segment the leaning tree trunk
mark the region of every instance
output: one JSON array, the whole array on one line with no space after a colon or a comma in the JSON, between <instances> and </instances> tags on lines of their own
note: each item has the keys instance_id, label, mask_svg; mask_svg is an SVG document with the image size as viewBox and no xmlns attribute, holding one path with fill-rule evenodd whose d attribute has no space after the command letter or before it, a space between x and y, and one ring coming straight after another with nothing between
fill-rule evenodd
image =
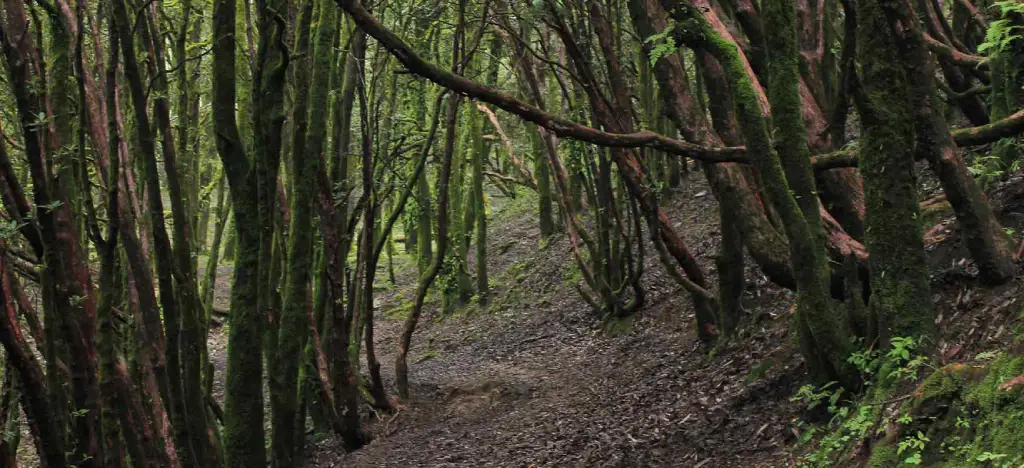
<instances>
[{"instance_id":1,"label":"leaning tree trunk","mask_svg":"<svg viewBox=\"0 0 1024 468\"><path fill-rule=\"evenodd\" d=\"M408 400L410 395L409 390L407 356L415 329L422 311L427 292L441 270L448 245L449 182L451 177L453 155L455 146L460 98L453 94L449 100L446 117L445 136L441 167L436 185L438 206L437 211L437 249L429 267L421 274L412 310L404 325L395 359L396 383L399 397L404 400ZM454 73L459 73L462 58L460 48L464 31L464 19L466 0L459 0L459 16L452 49L452 68Z\"/></svg>"},{"instance_id":2,"label":"leaning tree trunk","mask_svg":"<svg viewBox=\"0 0 1024 468\"><path fill-rule=\"evenodd\" d=\"M813 179L807 182L811 170L808 157L803 163L796 159L789 159L790 170L786 171L780 156L772 146L766 117L762 114L757 91L750 80L736 44L721 37L697 9L689 4L673 0L662 0L662 4L671 17L684 27L677 27L677 41L710 52L722 65L735 97L739 126L745 138L748 153L753 156L753 164L762 177L767 194L780 217L790 242L790 255L797 286L797 305L798 325L803 351L813 378L825 382L836 380L849 389L856 387L856 374L846 361L851 345L843 325L832 309L827 286L827 275L817 201L798 203L790 189L787 172L797 177L795 191L813 189ZM775 46L772 51L777 57L773 73L778 83L778 93L773 94L773 107L782 112L780 131L789 134L783 137L794 146L803 132L800 119L797 83L795 8L791 2L782 2L768 22L769 30L776 31ZM800 158L798 154L787 153L785 158ZM793 151L792 147L782 146L782 150Z\"/></svg>"},{"instance_id":3,"label":"leaning tree trunk","mask_svg":"<svg viewBox=\"0 0 1024 468\"><path fill-rule=\"evenodd\" d=\"M934 65L911 11L898 5L886 3L884 7L888 24L905 23L909 25L902 39L899 60L906 63L908 90L916 138L915 153L916 158L927 160L940 181L944 192L955 212L967 247L978 268L981 281L990 284L1001 284L1012 279L1015 274L1014 253L1008 237L1004 232L985 196L975 182L951 138L947 122L939 110L938 100L935 92Z\"/></svg>"}]
</instances>

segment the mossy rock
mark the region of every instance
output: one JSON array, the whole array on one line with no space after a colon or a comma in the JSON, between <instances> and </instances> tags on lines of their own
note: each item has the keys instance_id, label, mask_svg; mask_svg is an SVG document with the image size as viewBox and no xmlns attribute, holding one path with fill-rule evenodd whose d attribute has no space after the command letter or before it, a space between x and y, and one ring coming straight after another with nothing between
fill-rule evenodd
<instances>
[{"instance_id":1,"label":"mossy rock","mask_svg":"<svg viewBox=\"0 0 1024 468\"><path fill-rule=\"evenodd\" d=\"M914 452L909 450L899 453L900 440L923 436L927 441L921 452L921 466L956 467L992 467L1015 466L1024 461L1024 357L1011 357L1005 356L985 366L972 366L958 363L944 366L923 381L915 390L912 398L903 405L901 412L911 419L874 446L869 465L873 467L894 467L906 464L905 459Z\"/></svg>"}]
</instances>

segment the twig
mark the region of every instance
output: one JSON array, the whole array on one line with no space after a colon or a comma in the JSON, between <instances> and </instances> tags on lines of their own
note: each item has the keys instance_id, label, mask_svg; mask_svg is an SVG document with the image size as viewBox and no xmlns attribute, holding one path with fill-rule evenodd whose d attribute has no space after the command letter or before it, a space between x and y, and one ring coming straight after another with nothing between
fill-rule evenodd
<instances>
[{"instance_id":1,"label":"twig","mask_svg":"<svg viewBox=\"0 0 1024 468\"><path fill-rule=\"evenodd\" d=\"M395 421L402 411L402 407L398 406L394 415L386 421L384 428L384 432L387 436L391 434L390 428L390 424Z\"/></svg>"},{"instance_id":2,"label":"twig","mask_svg":"<svg viewBox=\"0 0 1024 468\"><path fill-rule=\"evenodd\" d=\"M523 345L531 343L555 336L552 334L544 334L546 335L541 335L530 338L527 339L519 342L519 345Z\"/></svg>"},{"instance_id":3,"label":"twig","mask_svg":"<svg viewBox=\"0 0 1024 468\"><path fill-rule=\"evenodd\" d=\"M880 402L874 403L868 403L868 405L873 406L886 406L890 404L902 401L910 398L914 395L912 394L903 395L903 396Z\"/></svg>"}]
</instances>

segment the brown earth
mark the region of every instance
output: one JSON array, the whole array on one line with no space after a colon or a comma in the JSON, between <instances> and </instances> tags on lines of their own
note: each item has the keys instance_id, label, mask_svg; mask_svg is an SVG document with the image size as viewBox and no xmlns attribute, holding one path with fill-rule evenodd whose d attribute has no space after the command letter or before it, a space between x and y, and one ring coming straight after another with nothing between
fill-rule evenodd
<instances>
[{"instance_id":1,"label":"brown earth","mask_svg":"<svg viewBox=\"0 0 1024 468\"><path fill-rule=\"evenodd\" d=\"M531 204L494 199L489 234L489 265L493 286L491 306L485 310L471 303L452 316L438 318L439 300L431 295L409 356L413 399L393 414L377 414L364 404L366 423L375 440L361 450L346 455L337 439L311 440L307 455L309 467L795 467L802 406L789 400L806 377L789 326L793 295L772 285L747 259L748 289L743 303L748 312L739 338L711 349L702 348L693 330L693 311L687 295L666 275L656 258L646 258L647 305L631 321L604 322L578 297L572 286L572 262L565 239L559 237L542 247ZM981 350L1008 346L1022 280L994 289L982 289L972 275L976 274L959 241L955 221L946 217L932 231L928 248L935 272L932 279L940 332L934 358L939 362L964 359ZM717 206L700 174L693 174L665 204L668 213L711 279L715 278L714 256L719 242ZM405 255L395 255L396 285L387 285L386 258L378 275L376 348L390 393L394 395L392 365L396 342L415 287L415 268ZM994 201L1006 225L1024 233L1024 182L1018 177L993 189ZM226 326L211 335L211 356L218 370L215 395L222 390ZM217 297L226 307L230 268L220 271Z\"/></svg>"}]
</instances>

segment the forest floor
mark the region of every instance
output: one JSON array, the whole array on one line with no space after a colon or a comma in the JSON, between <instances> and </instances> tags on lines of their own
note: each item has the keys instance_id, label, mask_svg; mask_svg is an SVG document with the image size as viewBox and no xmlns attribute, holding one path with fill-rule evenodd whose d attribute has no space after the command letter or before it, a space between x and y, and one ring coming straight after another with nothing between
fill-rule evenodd
<instances>
[{"instance_id":1,"label":"forest floor","mask_svg":"<svg viewBox=\"0 0 1024 468\"><path fill-rule=\"evenodd\" d=\"M696 339L690 298L669 278L649 248L646 264L647 303L632 320L601 321L579 297L572 286L578 277L563 235L543 246L535 223L533 197L514 200L493 199L488 242L492 295L486 311L473 302L449 316L439 316L440 299L431 294L409 353L412 400L393 413L373 417L365 405L372 442L361 450L346 455L338 439L312 440L307 455L309 467L772 467L795 466L803 407L789 399L804 382L803 362L787 326L792 316L792 294L769 283L748 258L745 309L749 312L738 338L708 350ZM983 349L1003 346L1013 332L1004 332L1019 306L1011 307L1022 292L1021 279L994 290L978 288L952 220L947 216L927 232L932 259L934 299L943 331L936 347L937 359L945 361ZM695 173L665 203L665 210L714 283L714 259L719 243L717 205L701 173ZM415 289L416 269L406 255L394 255L396 284L389 284L385 258L377 276L376 349L390 394L394 396L392 356ZM1024 233L1024 181L1018 178L995 190L996 205L1006 225ZM209 348L217 371L215 396L221 395L226 352L226 326L213 331ZM218 272L217 305L227 308L230 265Z\"/></svg>"}]
</instances>

